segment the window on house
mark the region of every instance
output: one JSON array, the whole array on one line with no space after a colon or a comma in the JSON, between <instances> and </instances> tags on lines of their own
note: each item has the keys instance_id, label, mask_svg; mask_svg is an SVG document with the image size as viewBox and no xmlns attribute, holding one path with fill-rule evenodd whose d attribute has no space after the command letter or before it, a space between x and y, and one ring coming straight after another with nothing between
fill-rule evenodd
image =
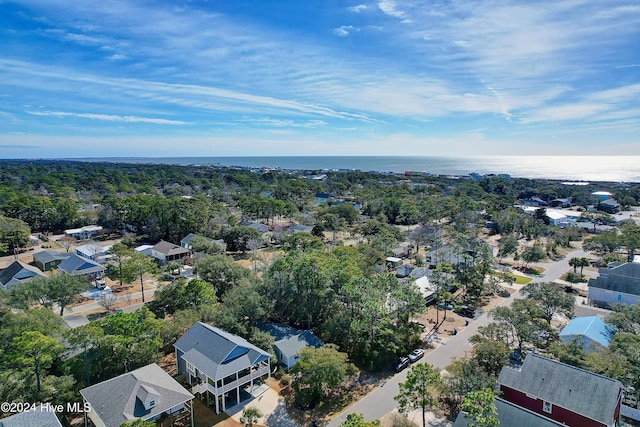
<instances>
[{"instance_id":1,"label":"window on house","mask_svg":"<svg viewBox=\"0 0 640 427\"><path fill-rule=\"evenodd\" d=\"M150 408L155 406L155 400L151 400L149 403L149 406Z\"/></svg>"},{"instance_id":2,"label":"window on house","mask_svg":"<svg viewBox=\"0 0 640 427\"><path fill-rule=\"evenodd\" d=\"M623 295L621 294L617 294L617 301L622 301L623 299Z\"/></svg>"},{"instance_id":3,"label":"window on house","mask_svg":"<svg viewBox=\"0 0 640 427\"><path fill-rule=\"evenodd\" d=\"M544 401L543 404L543 411L547 413L551 413L552 411L552 405L550 402Z\"/></svg>"},{"instance_id":4,"label":"window on house","mask_svg":"<svg viewBox=\"0 0 640 427\"><path fill-rule=\"evenodd\" d=\"M186 363L186 367L187 371L193 373L195 371L194 367L191 363L187 362Z\"/></svg>"}]
</instances>

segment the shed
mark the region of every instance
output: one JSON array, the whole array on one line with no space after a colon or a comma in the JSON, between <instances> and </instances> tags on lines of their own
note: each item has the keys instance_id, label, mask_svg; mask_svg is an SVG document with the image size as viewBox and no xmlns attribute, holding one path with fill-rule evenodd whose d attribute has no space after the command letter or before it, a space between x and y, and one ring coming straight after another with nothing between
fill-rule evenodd
<instances>
[{"instance_id":1,"label":"shed","mask_svg":"<svg viewBox=\"0 0 640 427\"><path fill-rule=\"evenodd\" d=\"M563 328L559 335L562 342L565 343L571 340L576 340L586 353L592 352L596 350L600 347L608 347L610 341L609 332L605 322L599 316L587 316L585 317L578 317L571 319L569 323Z\"/></svg>"}]
</instances>

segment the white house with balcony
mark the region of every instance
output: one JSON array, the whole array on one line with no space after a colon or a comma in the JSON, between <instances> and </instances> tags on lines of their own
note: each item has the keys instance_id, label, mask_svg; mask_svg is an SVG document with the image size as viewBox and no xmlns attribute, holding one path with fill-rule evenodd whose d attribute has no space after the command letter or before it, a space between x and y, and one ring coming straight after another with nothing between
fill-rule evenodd
<instances>
[{"instance_id":1,"label":"white house with balcony","mask_svg":"<svg viewBox=\"0 0 640 427\"><path fill-rule=\"evenodd\" d=\"M191 327L174 345L176 353L177 369L179 374L185 375L188 383L192 385L192 393L206 396L208 405L215 406L216 414L226 410L229 406L234 406L253 395L256 389L263 384L262 378L270 376L270 354L240 337L204 323L198 322Z\"/></svg>"}]
</instances>

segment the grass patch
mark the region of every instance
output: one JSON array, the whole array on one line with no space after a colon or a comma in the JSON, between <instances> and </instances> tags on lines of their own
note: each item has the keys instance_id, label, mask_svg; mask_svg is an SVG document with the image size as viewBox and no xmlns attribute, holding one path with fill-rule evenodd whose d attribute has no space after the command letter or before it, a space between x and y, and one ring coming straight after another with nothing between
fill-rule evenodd
<instances>
[{"instance_id":1,"label":"grass patch","mask_svg":"<svg viewBox=\"0 0 640 427\"><path fill-rule=\"evenodd\" d=\"M509 276L513 279L513 283L516 284L523 285L527 284L532 281L532 278L524 276L512 274Z\"/></svg>"}]
</instances>

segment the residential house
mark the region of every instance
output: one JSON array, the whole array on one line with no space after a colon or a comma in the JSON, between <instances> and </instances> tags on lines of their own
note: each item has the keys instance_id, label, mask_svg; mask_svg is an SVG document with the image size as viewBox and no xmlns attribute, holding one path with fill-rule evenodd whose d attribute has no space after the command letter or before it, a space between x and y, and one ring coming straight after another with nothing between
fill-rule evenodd
<instances>
[{"instance_id":1,"label":"residential house","mask_svg":"<svg viewBox=\"0 0 640 427\"><path fill-rule=\"evenodd\" d=\"M89 404L91 408L85 417L85 427L89 426L89 419L95 427L118 427L123 423L138 419L145 421L156 421L159 427L186 426L194 426L192 400L194 396L186 390L175 380L156 364L151 364L80 390L84 402Z\"/></svg>"},{"instance_id":2,"label":"residential house","mask_svg":"<svg viewBox=\"0 0 640 427\"><path fill-rule=\"evenodd\" d=\"M565 426L563 424L531 411L504 400L498 397L493 400L496 407L497 416L500 426L535 427L554 427ZM467 427L473 420L464 413L460 411L452 427Z\"/></svg>"},{"instance_id":3,"label":"residential house","mask_svg":"<svg viewBox=\"0 0 640 427\"><path fill-rule=\"evenodd\" d=\"M428 266L434 267L443 262L447 262L452 265L456 265L460 263L466 262L466 254L462 251L458 249L451 245L446 245L441 247L433 249L429 251L425 254L424 261Z\"/></svg>"},{"instance_id":4,"label":"residential house","mask_svg":"<svg viewBox=\"0 0 640 427\"><path fill-rule=\"evenodd\" d=\"M159 261L159 263L164 265L174 261L186 264L190 255L190 250L181 246L162 240L151 248L151 256Z\"/></svg>"},{"instance_id":5,"label":"residential house","mask_svg":"<svg viewBox=\"0 0 640 427\"><path fill-rule=\"evenodd\" d=\"M30 281L36 278L45 277L45 274L36 268L17 260L15 260L5 268L0 271L0 285L5 289L10 286Z\"/></svg>"},{"instance_id":6,"label":"residential house","mask_svg":"<svg viewBox=\"0 0 640 427\"><path fill-rule=\"evenodd\" d=\"M437 293L437 287L435 283L431 283L428 276L422 276L413 282L417 287L427 303L431 303L431 302L435 301L436 291Z\"/></svg>"},{"instance_id":7,"label":"residential house","mask_svg":"<svg viewBox=\"0 0 640 427\"><path fill-rule=\"evenodd\" d=\"M396 277L400 278L404 278L408 277L415 268L415 266L409 263L405 264L403 264L397 267L396 267L395 271Z\"/></svg>"},{"instance_id":8,"label":"residential house","mask_svg":"<svg viewBox=\"0 0 640 427\"><path fill-rule=\"evenodd\" d=\"M253 222L249 222L245 224L242 225L245 225L258 231L261 233L265 233L269 231L269 227L267 225L260 223Z\"/></svg>"},{"instance_id":9,"label":"residential house","mask_svg":"<svg viewBox=\"0 0 640 427\"><path fill-rule=\"evenodd\" d=\"M76 238L76 239L81 240L89 239L95 237L104 229L100 226L94 225L89 225L80 228L74 229L65 230L65 235Z\"/></svg>"},{"instance_id":10,"label":"residential house","mask_svg":"<svg viewBox=\"0 0 640 427\"><path fill-rule=\"evenodd\" d=\"M411 246L406 245L402 245L396 247L392 249L392 255L393 257L402 258L406 258L410 256L411 254Z\"/></svg>"},{"instance_id":11,"label":"residential house","mask_svg":"<svg viewBox=\"0 0 640 427\"><path fill-rule=\"evenodd\" d=\"M566 227L576 222L570 220L565 214L555 211L550 212L546 212L546 215L549 219L550 224L552 224L562 228Z\"/></svg>"},{"instance_id":12,"label":"residential house","mask_svg":"<svg viewBox=\"0 0 640 427\"><path fill-rule=\"evenodd\" d=\"M111 250L112 245L105 246L101 246L94 243L90 243L88 244L82 245L76 248L76 254L82 257L90 259L99 263L103 264L113 256L109 252L110 248Z\"/></svg>"},{"instance_id":13,"label":"residential house","mask_svg":"<svg viewBox=\"0 0 640 427\"><path fill-rule=\"evenodd\" d=\"M106 270L104 266L90 259L74 254L72 254L57 266L60 273L75 276L85 276L91 280L101 278Z\"/></svg>"},{"instance_id":14,"label":"residential house","mask_svg":"<svg viewBox=\"0 0 640 427\"><path fill-rule=\"evenodd\" d=\"M538 197L531 197L531 198L519 200L520 204L527 206L536 207L547 207L548 203L544 200Z\"/></svg>"},{"instance_id":15,"label":"residential house","mask_svg":"<svg viewBox=\"0 0 640 427\"><path fill-rule=\"evenodd\" d=\"M610 333L603 319L597 316L587 316L583 317L576 317L570 320L568 324L563 328L559 335L560 340L564 343L574 340L582 347L585 353L594 352L601 348L609 346L610 338Z\"/></svg>"},{"instance_id":16,"label":"residential house","mask_svg":"<svg viewBox=\"0 0 640 427\"><path fill-rule=\"evenodd\" d=\"M182 335L174 345L176 353L177 369L179 374L185 375L187 382L192 385L192 392L206 397L210 406L214 400L216 413L219 413L251 396L255 388L265 376L270 377L270 354L240 337L204 323L198 322Z\"/></svg>"},{"instance_id":17,"label":"residential house","mask_svg":"<svg viewBox=\"0 0 640 427\"><path fill-rule=\"evenodd\" d=\"M193 233L189 233L188 235L184 237L181 241L181 246L187 249L192 250L191 241L194 237L204 239L213 245L215 245L221 248L221 252L226 252L226 243L222 240L217 240L198 235Z\"/></svg>"},{"instance_id":18,"label":"residential house","mask_svg":"<svg viewBox=\"0 0 640 427\"><path fill-rule=\"evenodd\" d=\"M551 224L561 227L564 227L575 224L580 215L578 212L568 210L550 209L546 209L545 214L549 220ZM526 207L522 209L525 213L534 214L539 208Z\"/></svg>"},{"instance_id":19,"label":"residential house","mask_svg":"<svg viewBox=\"0 0 640 427\"><path fill-rule=\"evenodd\" d=\"M68 253L62 253L55 251L46 250L46 251L37 252L33 254L33 263L42 271L47 271L52 270L57 268L60 263L71 255Z\"/></svg>"},{"instance_id":20,"label":"residential house","mask_svg":"<svg viewBox=\"0 0 640 427\"><path fill-rule=\"evenodd\" d=\"M599 201L603 201L612 198L613 194L609 192L605 191L599 191L591 193L591 195L595 200Z\"/></svg>"},{"instance_id":21,"label":"residential house","mask_svg":"<svg viewBox=\"0 0 640 427\"><path fill-rule=\"evenodd\" d=\"M588 283L588 298L589 302L596 306L608 308L611 304L622 303L627 305L627 306L640 303L640 260L635 260L629 263L611 263L606 267L599 268L599 276L596 278L591 278Z\"/></svg>"},{"instance_id":22,"label":"residential house","mask_svg":"<svg viewBox=\"0 0 640 427\"><path fill-rule=\"evenodd\" d=\"M53 407L49 406L45 403L37 405L35 409L30 408L22 412L19 412L5 418L0 419L0 427L63 427L56 415Z\"/></svg>"},{"instance_id":23,"label":"residential house","mask_svg":"<svg viewBox=\"0 0 640 427\"><path fill-rule=\"evenodd\" d=\"M558 198L551 201L551 207L567 208L572 206L572 198L570 197L568 198Z\"/></svg>"},{"instance_id":24,"label":"residential house","mask_svg":"<svg viewBox=\"0 0 640 427\"><path fill-rule=\"evenodd\" d=\"M607 213L612 214L618 213L620 210L620 204L615 200L611 198L600 202L598 205L598 209Z\"/></svg>"},{"instance_id":25,"label":"residential house","mask_svg":"<svg viewBox=\"0 0 640 427\"><path fill-rule=\"evenodd\" d=\"M300 224L293 224L288 228L287 232L290 234L294 234L302 232L309 233L311 233L313 229L313 226L309 226Z\"/></svg>"},{"instance_id":26,"label":"residential house","mask_svg":"<svg viewBox=\"0 0 640 427\"><path fill-rule=\"evenodd\" d=\"M578 427L616 427L619 416L623 386L619 381L533 354L528 354L520 368L504 367L497 380L503 399L516 405L569 426Z\"/></svg>"},{"instance_id":27,"label":"residential house","mask_svg":"<svg viewBox=\"0 0 640 427\"><path fill-rule=\"evenodd\" d=\"M313 347L317 348L323 345L322 341L310 331L306 330L300 330L281 324L267 324L260 326L260 329L268 333L274 337L275 341L274 346L274 350L279 363L282 366L287 370L295 364L298 359L298 352L305 347Z\"/></svg>"},{"instance_id":28,"label":"residential house","mask_svg":"<svg viewBox=\"0 0 640 427\"><path fill-rule=\"evenodd\" d=\"M140 253L150 257L152 257L152 252L151 252L154 246L155 245L151 245L145 244L146 245L141 245L135 248L134 249L134 253Z\"/></svg>"},{"instance_id":29,"label":"residential house","mask_svg":"<svg viewBox=\"0 0 640 427\"><path fill-rule=\"evenodd\" d=\"M315 193L314 199L316 205L320 205L325 203L334 198L333 197L332 195L328 193Z\"/></svg>"}]
</instances>

